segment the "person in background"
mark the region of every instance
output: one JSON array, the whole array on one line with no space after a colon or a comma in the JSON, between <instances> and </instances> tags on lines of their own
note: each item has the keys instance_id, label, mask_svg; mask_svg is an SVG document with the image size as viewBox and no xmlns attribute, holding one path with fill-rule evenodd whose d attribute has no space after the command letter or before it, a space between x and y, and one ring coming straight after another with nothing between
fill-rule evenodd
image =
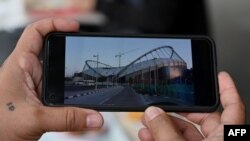
<instances>
[{"instance_id":1,"label":"person in background","mask_svg":"<svg viewBox=\"0 0 250 141\"><path fill-rule=\"evenodd\" d=\"M79 23L70 20L55 18L47 18L29 25L24 31L11 55L7 58L0 68L0 139L4 141L34 141L39 139L45 132L54 131L80 131L97 130L101 128L104 122L101 114L95 110L71 107L49 107L43 106L41 102L42 76L42 65L38 58L43 46L43 39L45 35L52 31L69 32L77 32L79 29ZM243 104L232 80L227 73L223 72L219 75L220 94L221 102L224 110L221 114L216 112L214 113L193 113L183 114L188 119L200 125L203 133L207 140L223 141L223 124L245 124L245 108ZM156 107L149 107L145 112L142 121L146 127L139 130L139 138L143 141L165 141L170 140L175 141L188 140L202 140L204 137L192 126L187 124L179 119L171 118L161 109Z\"/></svg>"}]
</instances>

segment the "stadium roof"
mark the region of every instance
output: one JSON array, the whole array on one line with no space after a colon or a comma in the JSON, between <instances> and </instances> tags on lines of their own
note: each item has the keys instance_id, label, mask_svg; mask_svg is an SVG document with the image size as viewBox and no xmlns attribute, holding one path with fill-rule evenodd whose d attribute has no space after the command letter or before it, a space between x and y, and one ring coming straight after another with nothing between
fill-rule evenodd
<instances>
[{"instance_id":1,"label":"stadium roof","mask_svg":"<svg viewBox=\"0 0 250 141\"><path fill-rule=\"evenodd\" d=\"M127 65L126 66L118 67L113 67L107 64L99 62L92 60L87 60L85 61L85 65L82 73L90 76L97 77L104 77L115 76L120 77L140 71L145 70L153 70L157 67L178 66L186 66L186 62L174 51L172 47L168 46L162 46L157 48L156 48L149 51L140 56L136 59Z\"/></svg>"}]
</instances>

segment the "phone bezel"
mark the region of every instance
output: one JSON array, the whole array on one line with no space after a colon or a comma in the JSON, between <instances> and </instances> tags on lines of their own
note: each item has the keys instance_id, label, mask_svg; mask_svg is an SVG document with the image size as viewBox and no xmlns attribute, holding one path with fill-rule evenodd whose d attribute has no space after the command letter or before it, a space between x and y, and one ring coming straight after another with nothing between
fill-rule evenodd
<instances>
[{"instance_id":1,"label":"phone bezel","mask_svg":"<svg viewBox=\"0 0 250 141\"><path fill-rule=\"evenodd\" d=\"M204 40L208 41L209 45L210 45L209 52L210 59L208 60L212 63L209 64L210 69L208 70L212 73L209 76L211 77L212 89L214 96L214 101L212 105L206 106L199 105L187 107L179 106L158 106L164 109L165 111L184 112L211 112L217 109L217 108L219 104L219 91L218 86L217 73L216 50L214 41L209 37L208 36L198 35L188 35L184 36L174 35L148 35L144 34L140 35L128 34L118 34L96 33L72 33L56 32L52 32L54 33L49 33L45 38L44 43L44 47L45 51L43 57L44 61L43 68L43 84L42 101L45 105L58 107L59 106L65 106L64 104L58 103L57 103L49 98L51 98L51 96L48 91L49 83L49 69L47 68L51 68L50 63L50 55L51 51L50 46L51 42L51 38L55 37L76 36L80 36L103 37L121 37L148 38L160 38L185 39L200 40ZM66 105L69 106L74 106L94 109L102 111L142 111L146 109L146 107L124 107L108 106L102 107L102 106L72 105Z\"/></svg>"}]
</instances>

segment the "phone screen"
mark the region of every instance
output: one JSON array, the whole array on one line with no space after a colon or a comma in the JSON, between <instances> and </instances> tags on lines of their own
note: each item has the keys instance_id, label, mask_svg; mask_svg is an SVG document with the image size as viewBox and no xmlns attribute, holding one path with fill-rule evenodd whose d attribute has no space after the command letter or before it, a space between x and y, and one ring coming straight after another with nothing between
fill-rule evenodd
<instances>
[{"instance_id":1,"label":"phone screen","mask_svg":"<svg viewBox=\"0 0 250 141\"><path fill-rule=\"evenodd\" d=\"M179 107L179 110L194 108L210 107L215 105L217 97L216 81L214 69L213 54L212 44L207 40L187 38L150 37L146 36L137 37L121 36L70 36L72 35L62 36L59 35L57 40L52 38L49 44L51 52L57 53L54 58L50 54L50 60L57 57L57 62L60 69L61 73L52 73L52 75L57 75L58 79L53 82L54 86L61 90L54 90L55 100L62 105L74 105L84 107L91 107L103 109L137 109L144 109L150 105L154 105L162 107L171 107L168 109ZM64 47L58 47L56 52L53 46L59 46L59 44ZM57 67L49 66L54 68L51 72Z\"/></svg>"}]
</instances>

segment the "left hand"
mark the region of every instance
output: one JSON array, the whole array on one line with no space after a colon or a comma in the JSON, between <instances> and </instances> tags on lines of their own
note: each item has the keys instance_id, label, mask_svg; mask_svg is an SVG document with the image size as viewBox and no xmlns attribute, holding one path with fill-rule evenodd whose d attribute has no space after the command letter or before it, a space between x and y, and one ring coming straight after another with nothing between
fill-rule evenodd
<instances>
[{"instance_id":1,"label":"left hand","mask_svg":"<svg viewBox=\"0 0 250 141\"><path fill-rule=\"evenodd\" d=\"M103 119L100 113L93 110L69 107L47 107L43 106L39 99L41 97L42 79L42 66L38 58L38 56L43 46L43 39L45 35L52 31L71 32L76 32L79 28L79 24L75 21L60 19L49 18L34 23L28 26L25 30L18 42L15 49L0 68L0 139L4 141L34 141L39 139L43 133L50 131L78 131L98 129L103 126Z\"/></svg>"}]
</instances>

